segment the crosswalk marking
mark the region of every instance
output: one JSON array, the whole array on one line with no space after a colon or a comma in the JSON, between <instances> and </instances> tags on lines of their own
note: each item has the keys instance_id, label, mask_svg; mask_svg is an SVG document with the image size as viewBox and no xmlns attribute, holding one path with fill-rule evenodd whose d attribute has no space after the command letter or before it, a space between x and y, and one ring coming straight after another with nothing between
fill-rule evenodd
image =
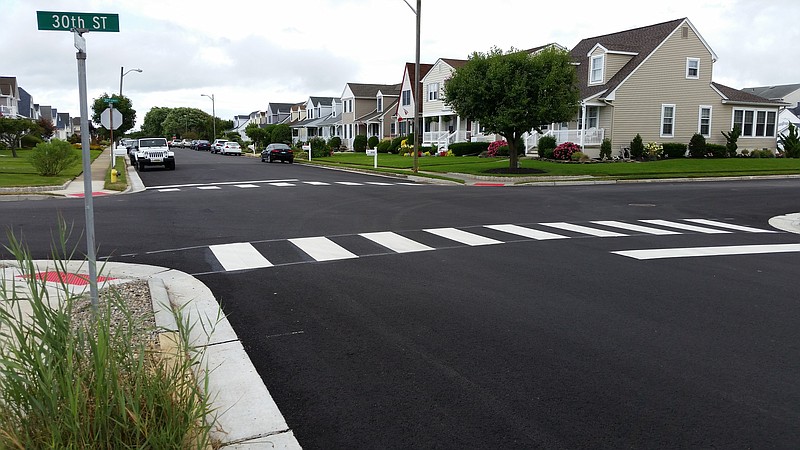
<instances>
[{"instance_id":1,"label":"crosswalk marking","mask_svg":"<svg viewBox=\"0 0 800 450\"><path fill-rule=\"evenodd\" d=\"M419 183L405 182L397 182L399 183L394 183L398 185L415 186L420 186L424 185Z\"/></svg>"},{"instance_id":2,"label":"crosswalk marking","mask_svg":"<svg viewBox=\"0 0 800 450\"><path fill-rule=\"evenodd\" d=\"M268 183L269 185L279 187L288 187L295 186L295 184L286 182L280 182L276 183Z\"/></svg>"},{"instance_id":3,"label":"crosswalk marking","mask_svg":"<svg viewBox=\"0 0 800 450\"><path fill-rule=\"evenodd\" d=\"M173 192L180 191L180 189L178 188L167 188L165 189L159 189L158 192Z\"/></svg>"},{"instance_id":4,"label":"crosswalk marking","mask_svg":"<svg viewBox=\"0 0 800 450\"><path fill-rule=\"evenodd\" d=\"M222 189L218 186L198 186L197 189L202 190L215 190Z\"/></svg>"},{"instance_id":5,"label":"crosswalk marking","mask_svg":"<svg viewBox=\"0 0 800 450\"><path fill-rule=\"evenodd\" d=\"M603 230L562 222L551 222L549 223L543 223L539 224L542 225L565 230L598 237L622 237L627 235L620 233Z\"/></svg>"},{"instance_id":6,"label":"crosswalk marking","mask_svg":"<svg viewBox=\"0 0 800 450\"><path fill-rule=\"evenodd\" d=\"M423 231L442 237L467 245L472 246L502 244L503 242L454 228L438 228L436 229L426 229Z\"/></svg>"},{"instance_id":7,"label":"crosswalk marking","mask_svg":"<svg viewBox=\"0 0 800 450\"><path fill-rule=\"evenodd\" d=\"M398 253L404 253L435 250L433 248L392 232L375 232L371 233L362 233L361 236Z\"/></svg>"},{"instance_id":8,"label":"crosswalk marking","mask_svg":"<svg viewBox=\"0 0 800 450\"><path fill-rule=\"evenodd\" d=\"M561 235L510 224L505 224L503 225L488 225L484 227L496 230L524 237L537 240L566 239L569 237Z\"/></svg>"},{"instance_id":9,"label":"crosswalk marking","mask_svg":"<svg viewBox=\"0 0 800 450\"><path fill-rule=\"evenodd\" d=\"M355 258L358 258L358 256L350 252L329 239L324 237L310 237L308 238L303 238L289 239L290 242L299 248L317 261L326 261Z\"/></svg>"},{"instance_id":10,"label":"crosswalk marking","mask_svg":"<svg viewBox=\"0 0 800 450\"><path fill-rule=\"evenodd\" d=\"M342 181L339 181L334 183L348 186L363 186L363 183L352 182Z\"/></svg>"},{"instance_id":11,"label":"crosswalk marking","mask_svg":"<svg viewBox=\"0 0 800 450\"><path fill-rule=\"evenodd\" d=\"M644 222L650 224L679 229L701 233L708 234L726 234L731 232L729 231L714 229L692 225L669 221L663 220L640 220L640 222Z\"/></svg>"},{"instance_id":12,"label":"crosswalk marking","mask_svg":"<svg viewBox=\"0 0 800 450\"><path fill-rule=\"evenodd\" d=\"M238 184L233 186L241 188L256 188L260 187L254 184Z\"/></svg>"},{"instance_id":13,"label":"crosswalk marking","mask_svg":"<svg viewBox=\"0 0 800 450\"><path fill-rule=\"evenodd\" d=\"M591 221L593 223L614 228L618 228L647 234L658 235L676 235L681 233L674 231L654 228L633 224L629 224L617 221Z\"/></svg>"},{"instance_id":14,"label":"crosswalk marking","mask_svg":"<svg viewBox=\"0 0 800 450\"><path fill-rule=\"evenodd\" d=\"M330 185L329 183L314 181L304 181L303 183L315 186L326 186Z\"/></svg>"},{"instance_id":15,"label":"crosswalk marking","mask_svg":"<svg viewBox=\"0 0 800 450\"><path fill-rule=\"evenodd\" d=\"M716 221L704 219L683 219L686 221L707 225L739 231L749 232L754 233L775 233L778 231L771 230L767 230L744 226L732 224Z\"/></svg>"},{"instance_id":16,"label":"crosswalk marking","mask_svg":"<svg viewBox=\"0 0 800 450\"><path fill-rule=\"evenodd\" d=\"M794 252L800 252L800 244L772 244L768 245L754 245L732 246L706 247L674 248L619 251L610 252L612 253L640 260L662 259L688 257L701 257L735 255L779 253Z\"/></svg>"},{"instance_id":17,"label":"crosswalk marking","mask_svg":"<svg viewBox=\"0 0 800 450\"><path fill-rule=\"evenodd\" d=\"M264 257L250 243L235 243L231 244L215 245L208 246L216 258L226 271L240 270L245 269L272 267L273 264Z\"/></svg>"},{"instance_id":18,"label":"crosswalk marking","mask_svg":"<svg viewBox=\"0 0 800 450\"><path fill-rule=\"evenodd\" d=\"M390 186L394 185L392 183L380 182L367 182L367 184L381 186Z\"/></svg>"}]
</instances>

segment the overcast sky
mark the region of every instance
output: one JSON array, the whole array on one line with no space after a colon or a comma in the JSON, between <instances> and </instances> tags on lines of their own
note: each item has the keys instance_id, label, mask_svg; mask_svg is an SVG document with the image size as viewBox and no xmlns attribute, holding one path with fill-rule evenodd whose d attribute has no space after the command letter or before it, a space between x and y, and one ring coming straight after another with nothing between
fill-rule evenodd
<instances>
[{"instance_id":1,"label":"overcast sky","mask_svg":"<svg viewBox=\"0 0 800 450\"><path fill-rule=\"evenodd\" d=\"M145 114L154 106L201 108L211 114L211 100L200 94L215 95L217 116L227 119L266 108L269 102L300 102L311 96L340 96L346 82L388 84L401 83L404 63L415 61L415 16L403 0L239 0L233 1L181 0L47 0L0 0L0 76L16 76L19 84L33 96L34 101L79 116L74 40L70 32L37 30L36 11L119 13L120 33L86 33L89 102L102 94L119 92L120 69L142 68L143 73L129 72L124 78L123 94L131 98L140 125ZM466 59L472 51L487 51L492 47L526 49L554 41L571 49L580 39L688 17L719 58L714 67L714 81L736 88L800 82L799 52L795 44L800 41L800 1L722 0L674 0L667 2L608 0L604 1L460 0L422 0L421 62L433 63L440 57Z\"/></svg>"}]
</instances>

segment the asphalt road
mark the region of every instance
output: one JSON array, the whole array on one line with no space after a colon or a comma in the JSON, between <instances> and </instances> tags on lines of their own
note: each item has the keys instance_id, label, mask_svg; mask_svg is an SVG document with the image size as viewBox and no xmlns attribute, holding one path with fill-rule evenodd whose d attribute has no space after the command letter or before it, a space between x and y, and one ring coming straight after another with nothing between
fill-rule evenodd
<instances>
[{"instance_id":1,"label":"asphalt road","mask_svg":"<svg viewBox=\"0 0 800 450\"><path fill-rule=\"evenodd\" d=\"M797 300L798 252L742 254L740 249L798 245L798 235L770 229L769 217L800 211L797 180L547 187L474 187L401 184L403 180L179 150L176 171L150 170L140 175L149 189L141 193L94 199L99 253L116 261L160 265L194 274L214 291L264 381L303 448L594 448L649 447L794 448L800 440L800 390L796 381L800 362L800 307ZM59 214L80 229L84 220L82 199L0 202L0 224L24 236L36 257L47 257L49 235ZM675 257L678 248L727 248L729 255ZM614 253L658 249L649 260L639 253ZM425 251L398 252L398 244Z\"/></svg>"}]
</instances>

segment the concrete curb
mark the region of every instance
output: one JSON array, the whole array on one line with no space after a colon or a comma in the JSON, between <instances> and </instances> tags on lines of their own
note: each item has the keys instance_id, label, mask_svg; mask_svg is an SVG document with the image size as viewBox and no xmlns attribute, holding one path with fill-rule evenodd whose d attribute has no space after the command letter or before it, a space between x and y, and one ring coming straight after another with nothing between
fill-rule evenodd
<instances>
[{"instance_id":1,"label":"concrete curb","mask_svg":"<svg viewBox=\"0 0 800 450\"><path fill-rule=\"evenodd\" d=\"M211 437L224 449L297 449L301 448L244 349L235 332L223 314L210 289L194 277L183 272L162 267L125 263L107 262L102 264L102 275L115 280L103 283L103 287L135 280L148 280L157 326L169 332L179 329L171 309L176 308L182 312L182 320L188 324L190 345L199 348L202 353L197 375L199 380L207 379L213 415L207 421L212 424ZM68 261L65 268L70 273L87 274L88 268L86 261ZM34 263L38 271L53 270L53 261L37 259ZM0 267L15 268L17 261L0 261ZM78 286L73 289L79 292L88 291L88 286Z\"/></svg>"}]
</instances>

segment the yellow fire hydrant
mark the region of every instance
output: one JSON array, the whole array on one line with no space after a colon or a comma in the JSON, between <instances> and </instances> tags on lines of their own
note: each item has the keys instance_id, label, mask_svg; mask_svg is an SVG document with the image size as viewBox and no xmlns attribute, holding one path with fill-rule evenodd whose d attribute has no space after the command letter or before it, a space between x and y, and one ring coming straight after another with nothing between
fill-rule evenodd
<instances>
[{"instance_id":1,"label":"yellow fire hydrant","mask_svg":"<svg viewBox=\"0 0 800 450\"><path fill-rule=\"evenodd\" d=\"M111 183L116 183L118 178L118 171L114 168L115 169L111 169Z\"/></svg>"}]
</instances>

